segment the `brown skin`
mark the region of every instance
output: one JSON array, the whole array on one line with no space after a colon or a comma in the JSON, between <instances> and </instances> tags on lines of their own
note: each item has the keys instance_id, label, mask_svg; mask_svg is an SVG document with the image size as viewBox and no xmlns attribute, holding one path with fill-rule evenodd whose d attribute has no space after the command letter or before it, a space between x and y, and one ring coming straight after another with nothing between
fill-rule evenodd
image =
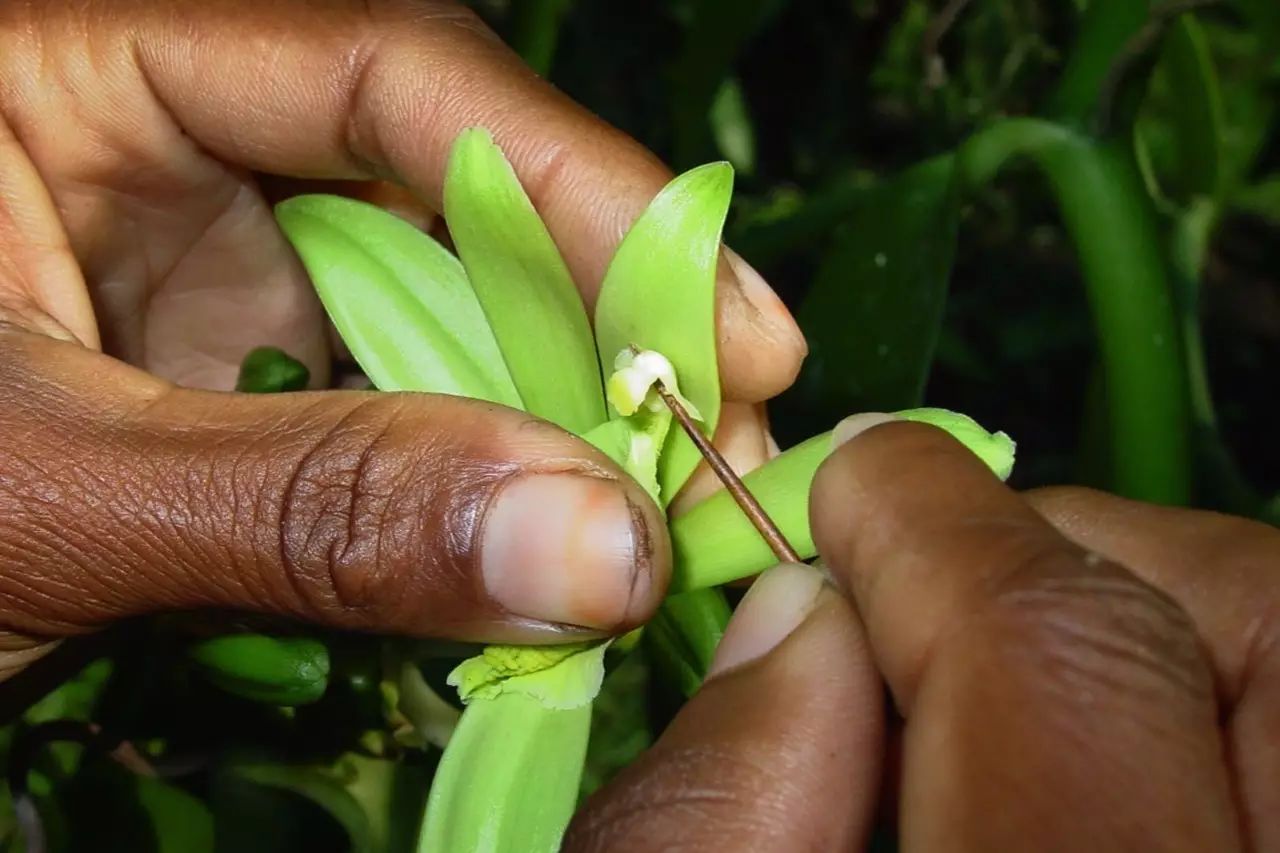
<instances>
[{"instance_id":1,"label":"brown skin","mask_svg":"<svg viewBox=\"0 0 1280 853\"><path fill-rule=\"evenodd\" d=\"M136 613L212 605L276 613L334 625L471 639L541 641L564 639L557 625L529 624L493 605L477 577L475 543L484 505L506 479L533 471L580 471L610 480L637 506L637 543L653 579L616 631L649 616L670 571L665 527L654 505L596 450L547 425L497 407L450 399L345 393L271 399L210 393L231 388L242 355L264 342L280 346L309 365L317 388L329 387L333 341L305 274L274 223L269 202L302 189L333 188L374 200L428 229L436 223L447 151L458 130L488 126L512 160L590 304L619 238L671 175L651 154L538 79L468 11L450 2L311 0L16 0L0 4L0 676L14 673L64 638ZM723 383L727 399L756 404L791 383L805 347L781 303L748 299L726 260L717 281Z\"/></svg>"},{"instance_id":2,"label":"brown skin","mask_svg":"<svg viewBox=\"0 0 1280 853\"><path fill-rule=\"evenodd\" d=\"M669 175L650 155L531 76L475 19L451 3L273 2L27 2L0 4L0 674L16 672L58 640L139 612L212 606L258 610L347 627L477 639L556 640L560 628L518 621L487 598L476 576L477 509L516 472L577 470L615 483L633 499L655 583L626 628L655 605L669 566L658 512L601 456L560 431L508 410L457 400L347 392L260 400L194 389L227 387L244 350L269 340L302 357L323 383L331 354L323 318L254 181L271 172L273 197L299 179L387 180L413 189L417 203L374 183L358 188L430 227L449 139L464 125L487 124L508 150L590 302L617 239ZM846 597L827 589L801 626L766 656L713 678L655 747L578 816L568 849L850 849L870 831L886 758L881 679L885 678L905 727L898 800L907 850L1280 849L1280 642L1280 533L1235 518L1146 507L1075 489L1015 496L940 431L892 423L859 436L825 465L812 501L816 539ZM768 398L791 380L804 348L773 329L722 268L719 321L726 396L745 404ZM744 405L726 419L721 438L759 462L758 421Z\"/></svg>"},{"instance_id":3,"label":"brown skin","mask_svg":"<svg viewBox=\"0 0 1280 853\"><path fill-rule=\"evenodd\" d=\"M1082 489L1051 489L1020 496L1002 485L965 449L940 430L918 424L887 424L858 436L826 462L815 484L811 513L816 541L845 600L831 588L800 627L764 657L711 679L649 753L591 801L570 830L566 850L659 850L668 839L693 839L688 848L766 851L855 849L866 842L881 798L897 810L904 851L1075 850L1280 850L1280 532L1260 524L1217 514L1149 506ZM888 686L902 732L901 767L887 749L876 671Z\"/></svg>"}]
</instances>

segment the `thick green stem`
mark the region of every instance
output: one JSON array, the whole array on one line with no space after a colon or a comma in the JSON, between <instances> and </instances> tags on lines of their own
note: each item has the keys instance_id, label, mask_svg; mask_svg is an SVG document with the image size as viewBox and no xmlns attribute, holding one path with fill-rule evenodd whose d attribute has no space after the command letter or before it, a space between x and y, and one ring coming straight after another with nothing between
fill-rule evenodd
<instances>
[{"instance_id":1,"label":"thick green stem","mask_svg":"<svg viewBox=\"0 0 1280 853\"><path fill-rule=\"evenodd\" d=\"M1129 497L1168 504L1187 503L1191 490L1187 390L1181 335L1154 214L1139 175L1127 151L1117 143L1095 141L1048 122L1022 118L1005 122L975 136L962 148L962 166L969 186L989 181L1012 155L1027 155L1039 166L1055 195L1066 228L1076 247L1093 315L1105 382L1112 453L1111 488Z\"/></svg>"}]
</instances>

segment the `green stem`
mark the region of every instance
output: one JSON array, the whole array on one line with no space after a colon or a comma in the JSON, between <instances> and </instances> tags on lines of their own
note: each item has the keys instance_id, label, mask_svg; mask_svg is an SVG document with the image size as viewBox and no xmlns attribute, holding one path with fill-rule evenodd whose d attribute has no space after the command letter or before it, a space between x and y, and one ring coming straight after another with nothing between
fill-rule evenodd
<instances>
[{"instance_id":1,"label":"green stem","mask_svg":"<svg viewBox=\"0 0 1280 853\"><path fill-rule=\"evenodd\" d=\"M1112 454L1111 488L1126 496L1160 503L1183 504L1189 500L1191 487L1186 369L1179 326L1151 203L1129 154L1118 143L1092 140L1053 123L1032 119L1015 119L998 124L972 137L960 151L965 180L970 187L990 181L1010 157L1023 154L1036 162L1055 195L1065 226L1075 243L1094 320L1106 391Z\"/></svg>"},{"instance_id":2,"label":"green stem","mask_svg":"<svg viewBox=\"0 0 1280 853\"><path fill-rule=\"evenodd\" d=\"M1200 285L1211 234L1218 221L1219 207L1210 199L1199 199L1177 218L1173 225L1170 251L1173 273L1177 282L1186 358L1190 411L1193 424L1193 447L1202 499L1229 512L1255 517L1280 527L1280 501L1267 501L1247 479L1223 436L1218 421L1207 368L1199 308Z\"/></svg>"}]
</instances>

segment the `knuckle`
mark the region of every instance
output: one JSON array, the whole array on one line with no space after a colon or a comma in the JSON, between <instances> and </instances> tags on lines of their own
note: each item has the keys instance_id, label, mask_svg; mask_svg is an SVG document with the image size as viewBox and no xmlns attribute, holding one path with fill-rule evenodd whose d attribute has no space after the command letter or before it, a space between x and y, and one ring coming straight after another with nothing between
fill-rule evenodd
<instances>
[{"instance_id":1,"label":"knuckle","mask_svg":"<svg viewBox=\"0 0 1280 853\"><path fill-rule=\"evenodd\" d=\"M1171 598L1114 563L1056 545L1035 552L1021 562L1018 569L1001 580L988 601L967 627L975 634L977 654L993 655L992 659L1065 689L1100 687L1112 694L1142 701L1162 701L1173 696L1213 702L1214 681L1195 628L1188 614Z\"/></svg>"},{"instance_id":2,"label":"knuckle","mask_svg":"<svg viewBox=\"0 0 1280 853\"><path fill-rule=\"evenodd\" d=\"M288 579L310 604L325 607L359 608L367 603L379 580L379 568L387 534L378 519L393 510L398 494L398 475L384 459L385 444L394 412L389 406L363 402L301 443L301 451L290 464L279 503L280 557Z\"/></svg>"},{"instance_id":3,"label":"knuckle","mask_svg":"<svg viewBox=\"0 0 1280 853\"><path fill-rule=\"evenodd\" d=\"M613 786L588 803L575 817L566 834L564 849L573 852L669 849L700 849L703 844L718 846L733 837L751 839L752 850L798 849L796 834L787 816L793 811L786 775L775 767L777 761L763 748L756 753L704 745L663 750L660 760L645 760L623 772Z\"/></svg>"},{"instance_id":4,"label":"knuckle","mask_svg":"<svg viewBox=\"0 0 1280 853\"><path fill-rule=\"evenodd\" d=\"M466 439L423 427L397 395L377 396L357 403L341 417L312 432L292 454L279 496L280 560L288 581L306 603L361 625L373 619L385 626L398 624L397 613L418 626L431 621L422 608L469 575L470 535L486 477L493 474L466 444Z\"/></svg>"}]
</instances>

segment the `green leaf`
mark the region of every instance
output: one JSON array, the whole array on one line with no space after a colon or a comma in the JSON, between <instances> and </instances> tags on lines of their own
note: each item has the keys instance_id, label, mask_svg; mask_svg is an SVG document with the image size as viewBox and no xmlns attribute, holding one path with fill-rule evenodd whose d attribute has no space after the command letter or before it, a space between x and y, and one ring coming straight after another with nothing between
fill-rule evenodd
<instances>
[{"instance_id":1,"label":"green leaf","mask_svg":"<svg viewBox=\"0 0 1280 853\"><path fill-rule=\"evenodd\" d=\"M306 365L276 347L258 347L249 352L241 363L235 390L244 393L276 393L305 390L311 375Z\"/></svg>"},{"instance_id":2,"label":"green leaf","mask_svg":"<svg viewBox=\"0 0 1280 853\"><path fill-rule=\"evenodd\" d=\"M701 686L732 613L723 593L719 589L712 587L671 595L664 602L646 628L644 640L656 667L663 676L677 685L685 697L692 697Z\"/></svg>"},{"instance_id":3,"label":"green leaf","mask_svg":"<svg viewBox=\"0 0 1280 853\"><path fill-rule=\"evenodd\" d=\"M137 853L213 853L215 841L213 816L203 802L180 788L159 779L133 774L112 763L99 760L85 763L84 769L71 781L66 795L67 817L71 831L69 849Z\"/></svg>"},{"instance_id":4,"label":"green leaf","mask_svg":"<svg viewBox=\"0 0 1280 853\"><path fill-rule=\"evenodd\" d=\"M573 4L573 0L513 0L511 7L512 20L508 42L530 68L540 75L546 76L552 67L563 19Z\"/></svg>"},{"instance_id":5,"label":"green leaf","mask_svg":"<svg viewBox=\"0 0 1280 853\"><path fill-rule=\"evenodd\" d=\"M418 846L419 853L555 853L576 805L590 726L591 708L588 704L569 710L553 710L524 694L509 692L490 700L478 700L467 707L433 780Z\"/></svg>"},{"instance_id":6,"label":"green leaf","mask_svg":"<svg viewBox=\"0 0 1280 853\"><path fill-rule=\"evenodd\" d=\"M659 352L673 364L683 392L701 412L708 435L713 432L719 416L720 394L716 354L715 313L715 280L723 227L732 190L732 168L725 162L698 167L676 178L656 197L626 235L608 269L596 308L595 323L601 366L605 374L612 374L615 357L628 346ZM682 430L669 430L659 462L658 480L663 502L669 503L702 458Z\"/></svg>"},{"instance_id":7,"label":"green leaf","mask_svg":"<svg viewBox=\"0 0 1280 853\"><path fill-rule=\"evenodd\" d=\"M1080 20L1080 29L1047 108L1048 114L1074 125L1081 126L1087 123L1099 105L1099 97L1110 94L1115 82L1111 78L1116 61L1147 22L1152 0L1099 0L1091 3Z\"/></svg>"},{"instance_id":8,"label":"green leaf","mask_svg":"<svg viewBox=\"0 0 1280 853\"><path fill-rule=\"evenodd\" d=\"M521 408L521 399L503 363L496 341L459 262L436 242L409 223L373 205L335 196L311 195L292 198L276 206L276 218L301 259L334 324L365 373L380 390L434 392L470 397Z\"/></svg>"},{"instance_id":9,"label":"green leaf","mask_svg":"<svg viewBox=\"0 0 1280 853\"><path fill-rule=\"evenodd\" d=\"M1222 99L1215 68L1203 30L1192 15L1183 15L1169 27L1138 126L1139 133L1153 157L1153 163L1162 188L1185 206L1194 195L1218 197L1222 186L1222 141L1225 135Z\"/></svg>"},{"instance_id":10,"label":"green leaf","mask_svg":"<svg viewBox=\"0 0 1280 853\"><path fill-rule=\"evenodd\" d=\"M735 59L752 38L787 5L783 0L702 0L692 5L692 19L685 35L682 50L669 71L671 92L667 102L671 104L675 138L675 161L682 166L702 159L709 149L712 139L711 116L717 93L730 73Z\"/></svg>"},{"instance_id":11,"label":"green leaf","mask_svg":"<svg viewBox=\"0 0 1280 853\"><path fill-rule=\"evenodd\" d=\"M238 762L228 766L227 771L258 785L292 792L308 799L326 811L346 831L350 853L379 853L381 846L375 838L368 816L361 805L331 773L316 768L259 762Z\"/></svg>"},{"instance_id":12,"label":"green leaf","mask_svg":"<svg viewBox=\"0 0 1280 853\"><path fill-rule=\"evenodd\" d=\"M556 246L505 157L486 130L471 127L457 138L450 156L444 190L445 214L453 241L527 411L581 435L606 420L600 374L588 319L579 293Z\"/></svg>"},{"instance_id":13,"label":"green leaf","mask_svg":"<svg viewBox=\"0 0 1280 853\"><path fill-rule=\"evenodd\" d=\"M610 781L617 773L637 759L652 744L653 736L650 726L647 704L649 673L644 653L629 653L606 677L599 695L593 705L590 733L579 797L580 801Z\"/></svg>"},{"instance_id":14,"label":"green leaf","mask_svg":"<svg viewBox=\"0 0 1280 853\"><path fill-rule=\"evenodd\" d=\"M1280 5L1273 0L1235 0L1236 5L1270 52L1274 53L1280 49Z\"/></svg>"},{"instance_id":15,"label":"green leaf","mask_svg":"<svg viewBox=\"0 0 1280 853\"><path fill-rule=\"evenodd\" d=\"M230 634L202 641L191 646L187 654L208 680L226 691L251 700L274 705L293 706L307 704L320 700L327 688L330 665L328 649L322 642L308 638L278 638L255 634Z\"/></svg>"},{"instance_id":16,"label":"green leaf","mask_svg":"<svg viewBox=\"0 0 1280 853\"><path fill-rule=\"evenodd\" d=\"M862 199L843 228L797 315L811 348L796 387L785 396L779 410L785 417L789 409L819 422L832 422L852 411L891 411L920 405L942 323L959 224L959 195L953 159L943 158L922 165L863 193Z\"/></svg>"},{"instance_id":17,"label":"green leaf","mask_svg":"<svg viewBox=\"0 0 1280 853\"><path fill-rule=\"evenodd\" d=\"M723 157L733 165L736 171L742 174L749 174L754 171L756 159L756 145L754 128L742 88L736 79L729 78L721 85L711 106L710 119L712 130L717 146Z\"/></svg>"}]
</instances>

